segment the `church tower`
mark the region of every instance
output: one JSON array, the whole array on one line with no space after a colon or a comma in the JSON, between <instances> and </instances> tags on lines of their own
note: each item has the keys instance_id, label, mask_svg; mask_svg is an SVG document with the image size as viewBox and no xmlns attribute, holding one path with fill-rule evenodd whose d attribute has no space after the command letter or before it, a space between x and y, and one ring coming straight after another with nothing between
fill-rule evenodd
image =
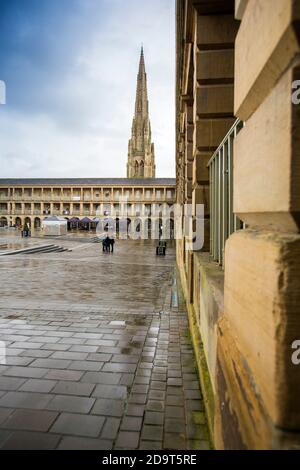
<instances>
[{"instance_id":1,"label":"church tower","mask_svg":"<svg viewBox=\"0 0 300 470\"><path fill-rule=\"evenodd\" d=\"M131 138L129 141L128 150L127 177L130 178L155 178L155 162L154 145L151 141L151 129L148 106L147 81L147 76L145 70L145 64L143 48L142 46L137 81L136 99L135 106L135 112L132 125Z\"/></svg>"}]
</instances>

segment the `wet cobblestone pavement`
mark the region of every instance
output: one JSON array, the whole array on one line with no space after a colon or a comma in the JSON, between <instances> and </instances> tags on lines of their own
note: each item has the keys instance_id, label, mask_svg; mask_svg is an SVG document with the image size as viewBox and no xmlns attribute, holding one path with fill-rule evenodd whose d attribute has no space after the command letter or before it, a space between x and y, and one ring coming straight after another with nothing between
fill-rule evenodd
<instances>
[{"instance_id":1,"label":"wet cobblestone pavement","mask_svg":"<svg viewBox=\"0 0 300 470\"><path fill-rule=\"evenodd\" d=\"M209 444L203 404L194 362L193 352L188 333L187 315L182 305L172 307L171 302L175 263L174 249L169 249L166 257L155 257L155 246L149 242L122 241L117 243L115 254L103 254L99 244L80 244L65 240L59 242L73 252L2 257L0 261L0 340L6 344L6 364L0 365L0 449L209 449Z\"/></svg>"}]
</instances>

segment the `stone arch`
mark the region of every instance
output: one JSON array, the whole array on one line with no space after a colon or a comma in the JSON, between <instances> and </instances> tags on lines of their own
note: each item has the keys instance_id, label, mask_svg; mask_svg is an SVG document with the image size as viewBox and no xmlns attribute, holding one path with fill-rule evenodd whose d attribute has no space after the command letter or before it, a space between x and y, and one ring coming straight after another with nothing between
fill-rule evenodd
<instances>
[{"instance_id":1,"label":"stone arch","mask_svg":"<svg viewBox=\"0 0 300 470\"><path fill-rule=\"evenodd\" d=\"M1 217L0 220L0 227L4 227L8 226L8 219L5 217Z\"/></svg>"},{"instance_id":2,"label":"stone arch","mask_svg":"<svg viewBox=\"0 0 300 470\"><path fill-rule=\"evenodd\" d=\"M139 176L142 177L144 176L144 164L143 159L140 163L139 168Z\"/></svg>"},{"instance_id":3,"label":"stone arch","mask_svg":"<svg viewBox=\"0 0 300 470\"><path fill-rule=\"evenodd\" d=\"M15 226L18 227L22 227L22 219L20 217L16 217L15 220Z\"/></svg>"},{"instance_id":4,"label":"stone arch","mask_svg":"<svg viewBox=\"0 0 300 470\"><path fill-rule=\"evenodd\" d=\"M24 220L24 224L27 224L29 228L31 228L32 222L30 217L26 217Z\"/></svg>"},{"instance_id":5,"label":"stone arch","mask_svg":"<svg viewBox=\"0 0 300 470\"><path fill-rule=\"evenodd\" d=\"M36 229L40 229L41 227L41 219L38 217L37 216L34 220L34 228Z\"/></svg>"},{"instance_id":6,"label":"stone arch","mask_svg":"<svg viewBox=\"0 0 300 470\"><path fill-rule=\"evenodd\" d=\"M152 227L152 220L153 219L149 218L147 220L146 218L145 225L145 233L147 234L147 238L150 239L151 239Z\"/></svg>"},{"instance_id":7,"label":"stone arch","mask_svg":"<svg viewBox=\"0 0 300 470\"><path fill-rule=\"evenodd\" d=\"M134 175L136 178L139 174L139 164L137 160L135 161L134 170Z\"/></svg>"}]
</instances>

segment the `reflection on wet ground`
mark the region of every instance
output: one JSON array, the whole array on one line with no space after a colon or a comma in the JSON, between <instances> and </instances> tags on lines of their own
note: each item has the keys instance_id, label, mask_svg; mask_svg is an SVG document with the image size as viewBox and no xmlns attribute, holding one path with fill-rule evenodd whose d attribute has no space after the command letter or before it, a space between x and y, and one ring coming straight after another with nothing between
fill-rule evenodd
<instances>
[{"instance_id":1,"label":"reflection on wet ground","mask_svg":"<svg viewBox=\"0 0 300 470\"><path fill-rule=\"evenodd\" d=\"M0 365L0 447L6 449L28 448L43 449L190 449L209 448L202 397L200 392L188 330L187 314L183 305L173 309L171 303L171 290L174 278L175 254L174 246L168 248L166 257L156 257L153 242L120 241L115 244L115 254L103 253L101 244L81 243L73 239L58 242L73 252L6 256L0 258L0 339L6 347L6 364ZM11 243L18 243L17 238L10 237ZM45 241L34 239L34 245Z\"/></svg>"}]
</instances>

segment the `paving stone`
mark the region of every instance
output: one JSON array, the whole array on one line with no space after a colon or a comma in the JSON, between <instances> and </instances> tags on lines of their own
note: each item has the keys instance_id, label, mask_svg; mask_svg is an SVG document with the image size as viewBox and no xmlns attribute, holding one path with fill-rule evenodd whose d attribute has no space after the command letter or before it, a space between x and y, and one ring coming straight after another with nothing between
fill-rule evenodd
<instances>
[{"instance_id":1,"label":"paving stone","mask_svg":"<svg viewBox=\"0 0 300 470\"><path fill-rule=\"evenodd\" d=\"M128 404L126 410L126 414L130 416L143 416L144 414L145 407L141 405L133 404Z\"/></svg>"},{"instance_id":2,"label":"paving stone","mask_svg":"<svg viewBox=\"0 0 300 470\"><path fill-rule=\"evenodd\" d=\"M51 392L55 394L68 395L85 396L89 397L92 393L95 387L95 384L91 384L79 382L64 381L60 381L54 388Z\"/></svg>"},{"instance_id":3,"label":"paving stone","mask_svg":"<svg viewBox=\"0 0 300 470\"><path fill-rule=\"evenodd\" d=\"M105 416L120 417L123 415L125 406L123 401L107 399L97 399L95 404L91 412L93 414L101 415Z\"/></svg>"},{"instance_id":4,"label":"paving stone","mask_svg":"<svg viewBox=\"0 0 300 470\"><path fill-rule=\"evenodd\" d=\"M149 387L148 385L138 384L134 384L131 390L133 392L131 393L143 394L147 394Z\"/></svg>"},{"instance_id":5,"label":"paving stone","mask_svg":"<svg viewBox=\"0 0 300 470\"><path fill-rule=\"evenodd\" d=\"M165 391L157 390L150 389L149 394L149 400L165 400Z\"/></svg>"},{"instance_id":6,"label":"paving stone","mask_svg":"<svg viewBox=\"0 0 300 470\"><path fill-rule=\"evenodd\" d=\"M105 372L93 373L95 372L86 372L83 377L81 381L84 382L99 384L109 384L114 385L118 384L121 378L121 374Z\"/></svg>"},{"instance_id":7,"label":"paving stone","mask_svg":"<svg viewBox=\"0 0 300 470\"><path fill-rule=\"evenodd\" d=\"M165 433L164 437L163 446L165 449L176 450L181 450L186 448L186 442L182 434L166 433Z\"/></svg>"},{"instance_id":8,"label":"paving stone","mask_svg":"<svg viewBox=\"0 0 300 470\"><path fill-rule=\"evenodd\" d=\"M16 410L5 422L2 426L5 429L13 429L21 431L22 430L42 432L47 432L57 417L59 413L40 410Z\"/></svg>"},{"instance_id":9,"label":"paving stone","mask_svg":"<svg viewBox=\"0 0 300 470\"><path fill-rule=\"evenodd\" d=\"M145 404L147 401L147 395L145 394L136 394L132 393L129 398L129 403L134 404Z\"/></svg>"},{"instance_id":10,"label":"paving stone","mask_svg":"<svg viewBox=\"0 0 300 470\"><path fill-rule=\"evenodd\" d=\"M25 381L25 379L24 378L20 379L21 378L6 377L2 376L1 378L0 376L0 390L9 391L14 391L18 389Z\"/></svg>"},{"instance_id":11,"label":"paving stone","mask_svg":"<svg viewBox=\"0 0 300 470\"><path fill-rule=\"evenodd\" d=\"M180 378L168 378L167 382L169 386L176 386L181 387L182 385L182 379Z\"/></svg>"},{"instance_id":12,"label":"paving stone","mask_svg":"<svg viewBox=\"0 0 300 470\"><path fill-rule=\"evenodd\" d=\"M204 406L203 401L199 400L186 400L185 403L187 410L200 411L204 411Z\"/></svg>"},{"instance_id":13,"label":"paving stone","mask_svg":"<svg viewBox=\"0 0 300 470\"><path fill-rule=\"evenodd\" d=\"M95 391L94 389L93 395L94 397L103 398L107 398L119 400L125 400L127 397L128 392L126 386L115 385L97 385Z\"/></svg>"},{"instance_id":14,"label":"paving stone","mask_svg":"<svg viewBox=\"0 0 300 470\"><path fill-rule=\"evenodd\" d=\"M85 343L85 339L79 338L69 337L71 338L64 338L59 341L59 344L64 344L69 345L70 348L71 346L72 345L81 345Z\"/></svg>"},{"instance_id":15,"label":"paving stone","mask_svg":"<svg viewBox=\"0 0 300 470\"><path fill-rule=\"evenodd\" d=\"M66 351L69 349L69 345L59 344L58 343L54 344L50 343L45 343L41 348L41 350L56 351Z\"/></svg>"},{"instance_id":16,"label":"paving stone","mask_svg":"<svg viewBox=\"0 0 300 470\"><path fill-rule=\"evenodd\" d=\"M113 442L109 440L89 438L64 437L63 437L58 447L58 450L111 450L113 446Z\"/></svg>"},{"instance_id":17,"label":"paving stone","mask_svg":"<svg viewBox=\"0 0 300 470\"><path fill-rule=\"evenodd\" d=\"M164 419L164 413L160 412L158 412L146 411L145 416L145 421L144 419L145 424L159 425L163 425Z\"/></svg>"},{"instance_id":18,"label":"paving stone","mask_svg":"<svg viewBox=\"0 0 300 470\"><path fill-rule=\"evenodd\" d=\"M58 337L48 337L45 335L41 336L32 337L31 340L32 343L43 343L41 344L49 343L53 344L59 341L60 338Z\"/></svg>"},{"instance_id":19,"label":"paving stone","mask_svg":"<svg viewBox=\"0 0 300 470\"><path fill-rule=\"evenodd\" d=\"M140 358L140 356L128 355L113 355L111 361L111 362L116 363L137 364Z\"/></svg>"},{"instance_id":20,"label":"paving stone","mask_svg":"<svg viewBox=\"0 0 300 470\"><path fill-rule=\"evenodd\" d=\"M8 439L11 436L12 432L10 431L0 430L0 448L2 449L4 444Z\"/></svg>"},{"instance_id":21,"label":"paving stone","mask_svg":"<svg viewBox=\"0 0 300 470\"><path fill-rule=\"evenodd\" d=\"M53 389L57 382L56 381L40 379L28 379L19 389L19 391L32 392L44 393L48 393Z\"/></svg>"},{"instance_id":22,"label":"paving stone","mask_svg":"<svg viewBox=\"0 0 300 470\"><path fill-rule=\"evenodd\" d=\"M51 370L46 374L44 378L46 379L61 380L79 381L85 373L82 371L78 371L64 370L54 369L52 370Z\"/></svg>"},{"instance_id":23,"label":"paving stone","mask_svg":"<svg viewBox=\"0 0 300 470\"><path fill-rule=\"evenodd\" d=\"M47 409L54 410L70 412L79 413L89 413L96 399L91 398L74 396L56 395L47 406Z\"/></svg>"},{"instance_id":24,"label":"paving stone","mask_svg":"<svg viewBox=\"0 0 300 470\"><path fill-rule=\"evenodd\" d=\"M4 443L1 448L5 450L52 450L56 448L60 440L60 436L51 435L51 434L31 432L13 432Z\"/></svg>"},{"instance_id":25,"label":"paving stone","mask_svg":"<svg viewBox=\"0 0 300 470\"><path fill-rule=\"evenodd\" d=\"M185 433L186 428L185 423L186 422L182 419L180 419L166 418L165 423L165 432L180 434L181 433Z\"/></svg>"},{"instance_id":26,"label":"paving stone","mask_svg":"<svg viewBox=\"0 0 300 470\"><path fill-rule=\"evenodd\" d=\"M181 378L182 376L181 370L180 369L178 370L168 370L168 378Z\"/></svg>"},{"instance_id":27,"label":"paving stone","mask_svg":"<svg viewBox=\"0 0 300 470\"><path fill-rule=\"evenodd\" d=\"M184 418L184 408L179 406L168 406L167 404L166 409L166 417L169 418Z\"/></svg>"},{"instance_id":28,"label":"paving stone","mask_svg":"<svg viewBox=\"0 0 300 470\"><path fill-rule=\"evenodd\" d=\"M162 441L163 435L163 427L161 426L144 425L142 430L142 434L141 437L143 440L158 441Z\"/></svg>"},{"instance_id":29,"label":"paving stone","mask_svg":"<svg viewBox=\"0 0 300 470\"><path fill-rule=\"evenodd\" d=\"M7 419L10 414L12 414L14 410L13 409L5 408L0 408L0 425Z\"/></svg>"},{"instance_id":30,"label":"paving stone","mask_svg":"<svg viewBox=\"0 0 300 470\"><path fill-rule=\"evenodd\" d=\"M73 370L77 370L95 372L100 371L103 365L103 362L94 362L86 360L87 361L72 361L68 368L68 369Z\"/></svg>"},{"instance_id":31,"label":"paving stone","mask_svg":"<svg viewBox=\"0 0 300 470\"><path fill-rule=\"evenodd\" d=\"M104 423L105 418L96 416L77 414L66 413L62 413L51 428L51 433L74 435L84 436L91 437L98 437L100 433Z\"/></svg>"},{"instance_id":32,"label":"paving stone","mask_svg":"<svg viewBox=\"0 0 300 470\"><path fill-rule=\"evenodd\" d=\"M85 344L90 345L95 345L100 347L101 346L110 346L112 347L116 345L117 343L116 341L106 340L102 340L98 339L100 340L87 340Z\"/></svg>"},{"instance_id":33,"label":"paving stone","mask_svg":"<svg viewBox=\"0 0 300 470\"><path fill-rule=\"evenodd\" d=\"M151 370L149 369L137 369L136 376L137 377L147 377L151 379Z\"/></svg>"},{"instance_id":34,"label":"paving stone","mask_svg":"<svg viewBox=\"0 0 300 470\"><path fill-rule=\"evenodd\" d=\"M154 373L153 371L151 378L154 381L166 382L167 378L166 374Z\"/></svg>"},{"instance_id":35,"label":"paving stone","mask_svg":"<svg viewBox=\"0 0 300 470\"><path fill-rule=\"evenodd\" d=\"M104 439L110 439L114 440L116 437L118 433L120 425L121 420L118 418L108 417L110 418L106 418L105 423L103 429L101 433L101 440Z\"/></svg>"},{"instance_id":36,"label":"paving stone","mask_svg":"<svg viewBox=\"0 0 300 470\"><path fill-rule=\"evenodd\" d=\"M106 362L110 361L110 360L112 356L111 354L99 353L90 353L87 358L88 361L96 361L101 363L102 362Z\"/></svg>"},{"instance_id":37,"label":"paving stone","mask_svg":"<svg viewBox=\"0 0 300 470\"><path fill-rule=\"evenodd\" d=\"M52 353L53 352L49 350L35 349L28 349L20 353L20 356L24 356L34 358L45 358L49 357Z\"/></svg>"},{"instance_id":38,"label":"paving stone","mask_svg":"<svg viewBox=\"0 0 300 470\"><path fill-rule=\"evenodd\" d=\"M140 417L125 416L122 421L121 426L121 430L124 431L140 431L142 427L142 418Z\"/></svg>"},{"instance_id":39,"label":"paving stone","mask_svg":"<svg viewBox=\"0 0 300 470\"><path fill-rule=\"evenodd\" d=\"M65 361L72 360L84 360L87 358L88 354L89 353L62 351L57 351L59 352L55 352L51 357L51 358L56 359L67 360Z\"/></svg>"},{"instance_id":40,"label":"paving stone","mask_svg":"<svg viewBox=\"0 0 300 470\"><path fill-rule=\"evenodd\" d=\"M164 411L165 407L165 405L164 401L154 400L150 400L147 402L146 409L149 411L156 411L161 412L159 411Z\"/></svg>"},{"instance_id":41,"label":"paving stone","mask_svg":"<svg viewBox=\"0 0 300 470\"><path fill-rule=\"evenodd\" d=\"M150 388L156 390L162 390L162 391L166 390L166 382L157 381L153 381L151 380L150 384Z\"/></svg>"},{"instance_id":42,"label":"paving stone","mask_svg":"<svg viewBox=\"0 0 300 470\"><path fill-rule=\"evenodd\" d=\"M137 384L147 384L147 386L150 382L150 376L148 377L141 377L137 376L134 381L136 385Z\"/></svg>"},{"instance_id":43,"label":"paving stone","mask_svg":"<svg viewBox=\"0 0 300 470\"><path fill-rule=\"evenodd\" d=\"M133 374L125 373L123 374L122 375L119 384L122 385L124 385L128 387L131 387L133 382L135 378L135 375Z\"/></svg>"},{"instance_id":44,"label":"paving stone","mask_svg":"<svg viewBox=\"0 0 300 470\"><path fill-rule=\"evenodd\" d=\"M182 406L183 400L182 396L172 395L167 395L166 400L166 404L169 405L178 406Z\"/></svg>"},{"instance_id":45,"label":"paving stone","mask_svg":"<svg viewBox=\"0 0 300 470\"><path fill-rule=\"evenodd\" d=\"M116 443L116 447L119 449L137 449L139 444L139 439L140 435L139 432L136 432L120 431Z\"/></svg>"},{"instance_id":46,"label":"paving stone","mask_svg":"<svg viewBox=\"0 0 300 470\"><path fill-rule=\"evenodd\" d=\"M48 372L46 368L25 367L21 367L15 366L16 367L11 367L6 370L4 374L6 376L24 377L31 378L40 378L44 376Z\"/></svg>"},{"instance_id":47,"label":"paving stone","mask_svg":"<svg viewBox=\"0 0 300 470\"><path fill-rule=\"evenodd\" d=\"M183 401L183 389L181 387L177 387L169 386L167 388L167 395L174 395L181 396Z\"/></svg>"},{"instance_id":48,"label":"paving stone","mask_svg":"<svg viewBox=\"0 0 300 470\"><path fill-rule=\"evenodd\" d=\"M50 400L51 400L52 396L48 394L44 394L27 392L7 392L4 396L0 398L0 407L19 408L45 409Z\"/></svg>"},{"instance_id":49,"label":"paving stone","mask_svg":"<svg viewBox=\"0 0 300 470\"><path fill-rule=\"evenodd\" d=\"M145 441L141 440L139 448L139 450L162 450L162 444L161 442L149 441Z\"/></svg>"},{"instance_id":50,"label":"paving stone","mask_svg":"<svg viewBox=\"0 0 300 470\"><path fill-rule=\"evenodd\" d=\"M31 365L31 367L43 368L56 369L65 369L70 365L71 361L63 360L57 360L53 359L53 355L52 358L42 359L36 359Z\"/></svg>"},{"instance_id":51,"label":"paving stone","mask_svg":"<svg viewBox=\"0 0 300 470\"><path fill-rule=\"evenodd\" d=\"M193 440L209 440L209 433L206 425L202 424L197 424L190 420L187 424L186 431L186 435L188 439Z\"/></svg>"},{"instance_id":52,"label":"paving stone","mask_svg":"<svg viewBox=\"0 0 300 470\"><path fill-rule=\"evenodd\" d=\"M9 356L7 357L5 362L7 366L26 366L30 364L34 360L33 358L25 357L11 356Z\"/></svg>"},{"instance_id":53,"label":"paving stone","mask_svg":"<svg viewBox=\"0 0 300 470\"><path fill-rule=\"evenodd\" d=\"M196 390L185 390L184 393L186 399L199 399L201 396L199 389L194 389Z\"/></svg>"},{"instance_id":54,"label":"paving stone","mask_svg":"<svg viewBox=\"0 0 300 470\"><path fill-rule=\"evenodd\" d=\"M136 364L115 363L114 363L105 363L102 369L105 372L117 372L115 373L121 372L125 372L134 373L136 369Z\"/></svg>"},{"instance_id":55,"label":"paving stone","mask_svg":"<svg viewBox=\"0 0 300 470\"><path fill-rule=\"evenodd\" d=\"M13 343L13 348L18 349L39 349L43 346L44 342L40 343L28 342L29 341L25 342L17 342Z\"/></svg>"}]
</instances>

